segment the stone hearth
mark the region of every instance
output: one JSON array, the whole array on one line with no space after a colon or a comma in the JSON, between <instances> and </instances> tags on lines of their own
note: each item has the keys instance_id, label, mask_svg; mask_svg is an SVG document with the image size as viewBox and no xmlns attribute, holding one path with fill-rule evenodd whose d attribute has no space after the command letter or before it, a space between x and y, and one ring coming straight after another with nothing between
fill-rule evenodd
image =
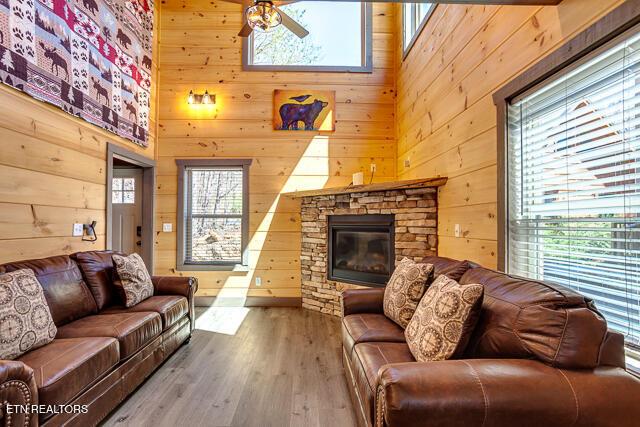
<instances>
[{"instance_id":1,"label":"stone hearth","mask_svg":"<svg viewBox=\"0 0 640 427\"><path fill-rule=\"evenodd\" d=\"M306 308L338 316L341 315L340 295L343 290L351 288L362 288L362 286L327 280L328 252L327 216L335 215L393 214L395 218L395 259L396 263L406 256L417 261L427 256L435 255L437 251L437 186L444 184L445 180L436 184L415 184L419 188L408 188L397 182L398 189L376 189L376 184L349 189L336 189L336 194L328 194L331 190L322 190L318 192L303 192L291 195L301 198L302 238L301 267L302 305ZM363 191L369 186L373 191Z\"/></svg>"}]
</instances>

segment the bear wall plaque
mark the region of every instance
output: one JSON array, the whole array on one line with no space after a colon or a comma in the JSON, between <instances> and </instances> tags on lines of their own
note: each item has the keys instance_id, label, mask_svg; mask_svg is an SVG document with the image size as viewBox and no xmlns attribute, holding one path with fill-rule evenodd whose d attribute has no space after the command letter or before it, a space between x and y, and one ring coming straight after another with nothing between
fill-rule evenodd
<instances>
[{"instance_id":1,"label":"bear wall plaque","mask_svg":"<svg viewBox=\"0 0 640 427\"><path fill-rule=\"evenodd\" d=\"M335 91L299 90L282 90L276 89L274 92L274 130L328 131L335 131Z\"/></svg>"}]
</instances>

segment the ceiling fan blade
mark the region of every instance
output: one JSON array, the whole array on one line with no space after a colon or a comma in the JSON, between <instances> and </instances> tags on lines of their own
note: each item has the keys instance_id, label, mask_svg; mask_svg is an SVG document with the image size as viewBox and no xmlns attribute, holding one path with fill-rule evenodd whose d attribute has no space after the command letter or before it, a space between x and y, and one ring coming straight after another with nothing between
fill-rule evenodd
<instances>
[{"instance_id":1,"label":"ceiling fan blade","mask_svg":"<svg viewBox=\"0 0 640 427\"><path fill-rule=\"evenodd\" d=\"M248 36L252 33L253 29L248 23L245 23L242 28L238 34L238 36L243 37L250 37Z\"/></svg>"},{"instance_id":2,"label":"ceiling fan blade","mask_svg":"<svg viewBox=\"0 0 640 427\"><path fill-rule=\"evenodd\" d=\"M288 29L295 34L300 38L306 37L309 33L304 27L294 20L289 16L281 9L276 6L276 10L280 13L282 20L282 24Z\"/></svg>"}]
</instances>

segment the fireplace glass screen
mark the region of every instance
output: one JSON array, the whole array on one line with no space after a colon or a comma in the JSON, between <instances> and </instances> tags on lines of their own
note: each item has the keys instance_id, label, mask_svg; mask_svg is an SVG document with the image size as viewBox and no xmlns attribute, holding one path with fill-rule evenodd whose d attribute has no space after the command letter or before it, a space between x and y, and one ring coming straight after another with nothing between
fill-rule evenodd
<instances>
[{"instance_id":1,"label":"fireplace glass screen","mask_svg":"<svg viewBox=\"0 0 640 427\"><path fill-rule=\"evenodd\" d=\"M394 237L393 228L394 220L393 215L346 215L329 217L329 257L330 263L328 271L329 279L372 286L384 286L391 275L394 258Z\"/></svg>"}]
</instances>

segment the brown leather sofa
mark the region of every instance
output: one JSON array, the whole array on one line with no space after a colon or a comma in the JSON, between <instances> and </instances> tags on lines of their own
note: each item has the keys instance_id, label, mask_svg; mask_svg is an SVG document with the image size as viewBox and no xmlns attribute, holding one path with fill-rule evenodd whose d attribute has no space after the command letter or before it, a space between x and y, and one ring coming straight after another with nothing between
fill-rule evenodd
<instances>
[{"instance_id":1,"label":"brown leather sofa","mask_svg":"<svg viewBox=\"0 0 640 427\"><path fill-rule=\"evenodd\" d=\"M16 360L0 360L0 423L6 426L60 426L94 426L101 420L132 392L168 357L183 343L189 340L194 326L194 294L197 289L197 280L186 277L152 277L155 295L131 308L124 308L113 286L114 269L111 258L112 251L95 251L16 262L0 265L0 272L9 272L24 268L32 269L43 287L45 296L58 331L56 337L50 344L31 351ZM73 413L69 407L35 415L14 412L5 405L87 405L87 410Z\"/></svg>"},{"instance_id":2,"label":"brown leather sofa","mask_svg":"<svg viewBox=\"0 0 640 427\"><path fill-rule=\"evenodd\" d=\"M637 426L640 422L640 379L625 371L624 336L607 329L606 322L588 298L561 286L526 279L483 268L468 262L435 257L424 260L435 265L435 275L445 274L463 284L480 283L486 287L482 312L463 359L434 362L416 362L405 341L403 329L382 314L384 289L347 290L343 294L343 361L350 391L360 426L392 426Z\"/></svg>"}]
</instances>

